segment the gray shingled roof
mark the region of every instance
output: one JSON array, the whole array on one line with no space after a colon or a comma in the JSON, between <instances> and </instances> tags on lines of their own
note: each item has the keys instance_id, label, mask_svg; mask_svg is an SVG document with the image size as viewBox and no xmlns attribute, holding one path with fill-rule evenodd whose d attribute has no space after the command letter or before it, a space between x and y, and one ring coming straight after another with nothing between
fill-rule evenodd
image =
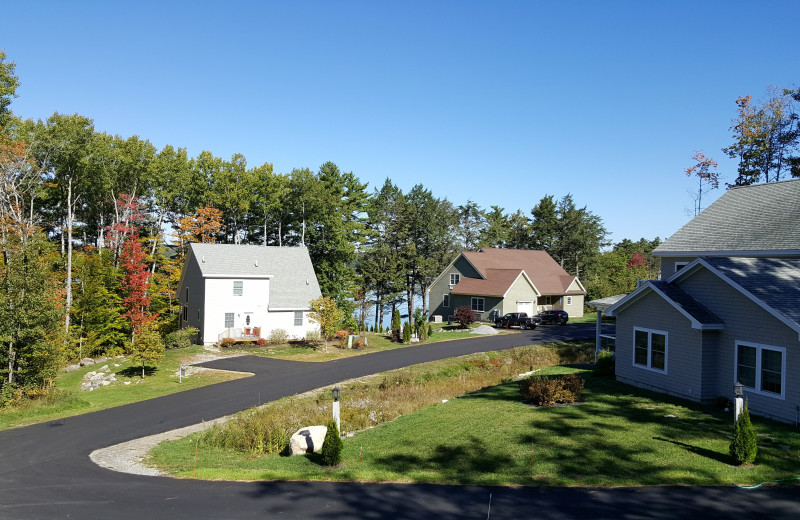
<instances>
[{"instance_id":1,"label":"gray shingled roof","mask_svg":"<svg viewBox=\"0 0 800 520\"><path fill-rule=\"evenodd\" d=\"M796 258L788 259L764 258L737 258L704 258L703 260L771 308L796 324L800 327L800 259Z\"/></svg>"},{"instance_id":2,"label":"gray shingled roof","mask_svg":"<svg viewBox=\"0 0 800 520\"><path fill-rule=\"evenodd\" d=\"M713 313L687 293L677 286L665 281L657 280L652 280L647 282L658 290L672 302L677 307L684 311L701 325L706 326L723 325L723 321Z\"/></svg>"},{"instance_id":3,"label":"gray shingled roof","mask_svg":"<svg viewBox=\"0 0 800 520\"><path fill-rule=\"evenodd\" d=\"M800 179L779 182L732 188L656 248L653 252L653 256L676 256L682 253L694 254L739 253L744 255L769 253L800 254Z\"/></svg>"},{"instance_id":4,"label":"gray shingled roof","mask_svg":"<svg viewBox=\"0 0 800 520\"><path fill-rule=\"evenodd\" d=\"M190 243L191 254L196 258L203 277L226 276L240 276L247 277L272 275L270 282L270 309L280 308L295 309L308 308L310 301L321 296L320 288L306 247L282 247L247 245Z\"/></svg>"}]
</instances>

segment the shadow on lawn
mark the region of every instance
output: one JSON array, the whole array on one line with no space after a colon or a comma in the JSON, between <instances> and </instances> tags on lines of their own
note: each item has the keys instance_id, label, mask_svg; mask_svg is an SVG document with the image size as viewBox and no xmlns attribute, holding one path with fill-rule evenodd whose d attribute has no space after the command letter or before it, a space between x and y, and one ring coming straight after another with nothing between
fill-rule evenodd
<instances>
[{"instance_id":1,"label":"shadow on lawn","mask_svg":"<svg viewBox=\"0 0 800 520\"><path fill-rule=\"evenodd\" d=\"M116 375L129 378L142 377L143 370L141 366L132 366L116 372ZM144 366L144 372L145 376L151 376L155 374L157 370L157 367L149 366Z\"/></svg>"},{"instance_id":2,"label":"shadow on lawn","mask_svg":"<svg viewBox=\"0 0 800 520\"><path fill-rule=\"evenodd\" d=\"M467 445L440 445L435 447L433 454L429 457L414 455L407 455L376 458L374 464L398 474L412 475L415 473L436 472L443 476L442 481L452 483L470 483L475 482L476 476L500 472L504 468L515 465L515 461L511 457L490 452L484 442L479 438L471 436Z\"/></svg>"},{"instance_id":3,"label":"shadow on lawn","mask_svg":"<svg viewBox=\"0 0 800 520\"><path fill-rule=\"evenodd\" d=\"M733 460L728 456L722 454L708 449L702 448L685 443L660 437L652 437L655 440L666 442L685 448L689 452L693 453L724 464L732 464Z\"/></svg>"}]
</instances>

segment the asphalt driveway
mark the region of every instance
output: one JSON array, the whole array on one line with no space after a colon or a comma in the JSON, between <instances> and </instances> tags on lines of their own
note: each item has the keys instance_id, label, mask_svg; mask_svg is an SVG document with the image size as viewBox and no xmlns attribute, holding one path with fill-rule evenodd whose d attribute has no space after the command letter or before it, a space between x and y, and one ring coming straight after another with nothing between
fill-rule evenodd
<instances>
[{"instance_id":1,"label":"asphalt driveway","mask_svg":"<svg viewBox=\"0 0 800 520\"><path fill-rule=\"evenodd\" d=\"M549 341L595 337L593 324L572 324L565 327L544 327L518 334L467 339L403 348L324 363L306 363L251 357L222 359L204 365L253 372L255 376L62 420L0 432L0 519L104 519L135 520L195 518L310 518L353 519L502 518L670 518L703 516L707 518L800 518L800 488L764 488L750 491L733 488L691 488L687 487L612 489L530 488L291 482L213 482L130 475L99 468L89 460L89 453L103 447L215 418L283 397L357 377L447 357Z\"/></svg>"}]
</instances>

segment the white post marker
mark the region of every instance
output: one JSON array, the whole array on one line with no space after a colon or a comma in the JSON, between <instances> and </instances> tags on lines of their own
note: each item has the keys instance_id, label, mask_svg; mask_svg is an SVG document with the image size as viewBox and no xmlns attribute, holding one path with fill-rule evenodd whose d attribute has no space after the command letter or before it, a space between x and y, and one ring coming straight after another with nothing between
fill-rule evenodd
<instances>
[{"instance_id":1,"label":"white post marker","mask_svg":"<svg viewBox=\"0 0 800 520\"><path fill-rule=\"evenodd\" d=\"M734 384L734 388L733 388L735 396L734 405L734 423L735 425L738 421L739 416L743 408L743 395L744 385L738 381Z\"/></svg>"},{"instance_id":2,"label":"white post marker","mask_svg":"<svg viewBox=\"0 0 800 520\"><path fill-rule=\"evenodd\" d=\"M179 379L179 383L182 383L182 379L186 374L186 366L185 364L181 364L180 367Z\"/></svg>"},{"instance_id":3,"label":"white post marker","mask_svg":"<svg viewBox=\"0 0 800 520\"><path fill-rule=\"evenodd\" d=\"M339 400L340 394L340 389L336 386L332 391L333 402L332 405L333 419L336 423L339 434L341 437L340 412L340 404Z\"/></svg>"}]
</instances>

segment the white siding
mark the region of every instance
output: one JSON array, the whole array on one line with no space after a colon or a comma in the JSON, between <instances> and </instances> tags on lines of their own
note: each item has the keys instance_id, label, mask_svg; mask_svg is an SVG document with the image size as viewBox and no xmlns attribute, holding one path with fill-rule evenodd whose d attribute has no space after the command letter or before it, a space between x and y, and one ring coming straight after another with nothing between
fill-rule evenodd
<instances>
[{"instance_id":1,"label":"white siding","mask_svg":"<svg viewBox=\"0 0 800 520\"><path fill-rule=\"evenodd\" d=\"M245 327L247 313L252 313L250 327L261 327L262 338L265 336L265 326L268 322L269 284L269 279L205 278L205 306L203 314L203 324L202 335L204 343L215 343L218 339L218 335L225 330L225 324L224 317L226 312L234 312L234 328ZM233 296L234 281L243 281L243 290L241 296Z\"/></svg>"},{"instance_id":2,"label":"white siding","mask_svg":"<svg viewBox=\"0 0 800 520\"><path fill-rule=\"evenodd\" d=\"M319 325L310 321L308 315L310 311L303 310L303 324L300 326L294 326L294 311L271 311L268 316L266 327L262 328L262 337L269 338L270 332L275 329L282 329L286 331L290 339L304 339L309 331L319 331Z\"/></svg>"}]
</instances>

